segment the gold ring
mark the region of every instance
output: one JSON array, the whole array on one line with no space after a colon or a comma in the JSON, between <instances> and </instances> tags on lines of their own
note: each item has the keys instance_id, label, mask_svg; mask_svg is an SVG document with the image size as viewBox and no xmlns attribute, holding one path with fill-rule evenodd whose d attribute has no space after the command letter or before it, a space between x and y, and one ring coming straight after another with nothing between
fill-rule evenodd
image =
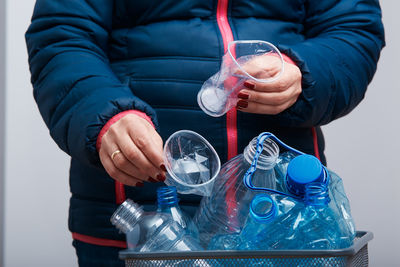
<instances>
[{"instance_id":1,"label":"gold ring","mask_svg":"<svg viewBox=\"0 0 400 267\"><path fill-rule=\"evenodd\" d=\"M111 159L114 160L114 158L118 153L122 153L121 152L120 150L118 150L114 151L111 155Z\"/></svg>"}]
</instances>

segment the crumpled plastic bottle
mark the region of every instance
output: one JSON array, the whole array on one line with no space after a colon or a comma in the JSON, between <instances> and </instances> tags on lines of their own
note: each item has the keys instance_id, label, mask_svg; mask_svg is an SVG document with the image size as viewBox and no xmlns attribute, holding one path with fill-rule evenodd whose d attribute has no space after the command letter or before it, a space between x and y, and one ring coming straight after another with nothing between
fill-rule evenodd
<instances>
[{"instance_id":1,"label":"crumpled plastic bottle","mask_svg":"<svg viewBox=\"0 0 400 267\"><path fill-rule=\"evenodd\" d=\"M142 208L136 203L129 199L121 204L111 217L111 223L117 228L126 234L127 244L128 248L134 251L146 252L157 251L198 251L203 249L193 237L191 236L177 223L173 219L170 214L155 212L144 212Z\"/></svg>"},{"instance_id":2,"label":"crumpled plastic bottle","mask_svg":"<svg viewBox=\"0 0 400 267\"><path fill-rule=\"evenodd\" d=\"M232 235L241 231L247 217L250 203L253 198L257 193L248 189L243 182L243 176L249 168L256 151L257 138L254 138L244 150L243 154L238 155L223 165L214 183L212 190L211 196L203 198L197 211L194 217L194 221L198 228L200 234L199 238L202 246L207 247L211 239L216 235ZM260 187L275 188L277 179L274 168L276 164L279 154L279 146L272 140L270 139L265 141L262 148L262 152L259 158L259 163L252 179L253 184Z\"/></svg>"},{"instance_id":3,"label":"crumpled plastic bottle","mask_svg":"<svg viewBox=\"0 0 400 267\"><path fill-rule=\"evenodd\" d=\"M330 199L329 208L333 213L334 219L340 218L344 227L341 231L341 238L351 241L343 244L350 244L355 236L355 228L350 212L350 207L340 177L323 166L317 158L303 153L286 145L271 133L263 133L251 141L242 154L232 159L223 165L214 185L211 196L203 199L195 217L195 223L199 226L201 244L210 249L235 249L235 243L240 242L240 234L247 220L251 201L259 192L281 195L285 197L293 198L296 203L305 203L305 184L321 183L328 188L327 195ZM316 168L297 168L307 162ZM279 148L277 143L288 151L279 155ZM302 212L301 217L307 209L310 214L313 209L306 205Z\"/></svg>"},{"instance_id":4,"label":"crumpled plastic bottle","mask_svg":"<svg viewBox=\"0 0 400 267\"><path fill-rule=\"evenodd\" d=\"M157 189L157 212L161 213L165 213L171 215L172 219L180 225L188 234L197 239L198 237L198 230L192 219L180 209L177 192L175 186L162 186Z\"/></svg>"},{"instance_id":5,"label":"crumpled plastic bottle","mask_svg":"<svg viewBox=\"0 0 400 267\"><path fill-rule=\"evenodd\" d=\"M268 250L283 249L287 250L294 249L316 249L321 250L346 248L352 245L353 237L343 219L333 203L329 198L328 188L322 183L314 182L306 185L304 201L299 201L286 195L273 194L269 195L264 193L257 195L253 200L251 205L248 219L240 235L237 245L234 249L245 250Z\"/></svg>"}]
</instances>

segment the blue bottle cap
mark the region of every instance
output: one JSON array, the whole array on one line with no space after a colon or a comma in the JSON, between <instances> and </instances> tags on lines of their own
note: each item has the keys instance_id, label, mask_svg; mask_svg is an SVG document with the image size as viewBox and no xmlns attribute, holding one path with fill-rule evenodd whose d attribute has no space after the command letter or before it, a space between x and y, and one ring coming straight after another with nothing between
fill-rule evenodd
<instances>
[{"instance_id":1,"label":"blue bottle cap","mask_svg":"<svg viewBox=\"0 0 400 267\"><path fill-rule=\"evenodd\" d=\"M289 191L293 194L299 196L303 196L305 192L305 185L314 182L319 182L324 183L325 179L324 170L321 163L315 156L304 154L305 155L300 155L291 160L288 166L287 172L286 183Z\"/></svg>"}]
</instances>

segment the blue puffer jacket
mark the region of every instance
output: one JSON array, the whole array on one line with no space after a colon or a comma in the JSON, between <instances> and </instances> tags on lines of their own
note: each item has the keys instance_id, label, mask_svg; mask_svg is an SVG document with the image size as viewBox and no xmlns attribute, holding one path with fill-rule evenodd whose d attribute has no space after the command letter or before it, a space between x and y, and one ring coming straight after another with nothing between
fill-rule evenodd
<instances>
[{"instance_id":1,"label":"blue puffer jacket","mask_svg":"<svg viewBox=\"0 0 400 267\"><path fill-rule=\"evenodd\" d=\"M97 244L123 246L123 242L112 242L125 239L108 221L117 206L116 199L126 196L149 208L154 204L157 184L148 184L140 188L117 186L102 168L96 148L97 136L107 121L115 115L126 110L141 110L151 118L164 141L174 132L181 129L190 129L204 136L215 147L223 162L237 153L241 153L251 139L264 131L273 132L286 143L307 153L316 154L325 162L323 154L324 144L320 126L349 113L363 98L368 84L372 78L385 39L378 0L216 0L144 1L122 0L37 0L31 24L26 34L34 96L42 116L58 146L71 156L70 185L72 194L70 206L69 226L75 238ZM219 118L209 117L199 109L196 99L197 92L207 78L218 71L227 43L232 40L258 39L274 43L300 67L303 77L303 91L296 104L277 116L247 114L234 110ZM199 198L194 196L181 196L181 205L188 209L197 205Z\"/></svg>"}]
</instances>

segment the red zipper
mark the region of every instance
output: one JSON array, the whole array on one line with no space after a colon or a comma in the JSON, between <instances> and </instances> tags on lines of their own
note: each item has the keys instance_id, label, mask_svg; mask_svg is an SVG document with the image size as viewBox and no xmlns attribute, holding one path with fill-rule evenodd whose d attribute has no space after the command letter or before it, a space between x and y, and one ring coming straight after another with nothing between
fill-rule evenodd
<instances>
[{"instance_id":1,"label":"red zipper","mask_svg":"<svg viewBox=\"0 0 400 267\"><path fill-rule=\"evenodd\" d=\"M314 153L315 157L316 157L320 160L319 148L318 143L317 132L315 127L313 127L311 128L312 132L313 139Z\"/></svg>"},{"instance_id":2,"label":"red zipper","mask_svg":"<svg viewBox=\"0 0 400 267\"><path fill-rule=\"evenodd\" d=\"M228 21L228 8L229 0L219 0L217 7L217 15L216 13L217 23L219 28L222 36L224 47L224 53L226 53L228 49L228 43L234 40L231 28ZM235 108L233 108L227 112L226 116L227 138L227 161L237 155L238 150L237 143L237 112ZM235 192L235 188L232 187L227 191L225 199L226 200L228 217L229 222L228 223L231 231L235 231L239 223L237 219L237 206Z\"/></svg>"},{"instance_id":3,"label":"red zipper","mask_svg":"<svg viewBox=\"0 0 400 267\"><path fill-rule=\"evenodd\" d=\"M222 36L224 48L224 54L227 51L229 42L234 40L231 28L228 21L228 8L229 0L219 0L217 6L217 15L216 13L217 23L219 28ZM234 108L227 112L226 116L227 138L227 159L229 160L237 155L238 150L237 145L237 112L235 108Z\"/></svg>"}]
</instances>

